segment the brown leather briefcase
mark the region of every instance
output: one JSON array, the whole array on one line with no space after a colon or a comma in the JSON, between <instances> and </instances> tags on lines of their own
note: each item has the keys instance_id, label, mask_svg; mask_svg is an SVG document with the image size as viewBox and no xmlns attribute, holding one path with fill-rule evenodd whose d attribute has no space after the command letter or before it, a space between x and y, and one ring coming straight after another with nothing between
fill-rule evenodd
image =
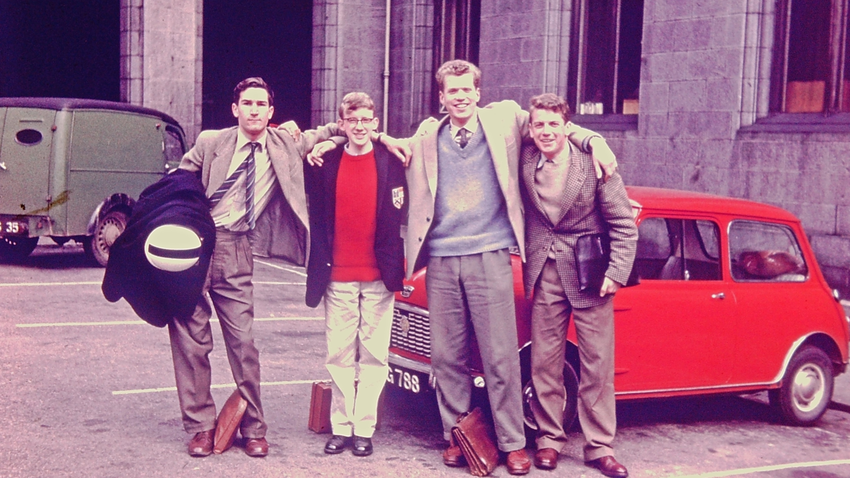
<instances>
[{"instance_id":1,"label":"brown leather briefcase","mask_svg":"<svg viewBox=\"0 0 850 478\"><path fill-rule=\"evenodd\" d=\"M219 455L232 446L236 435L247 407L247 402L242 396L237 388L231 395L225 403L220 412L217 422L214 439L214 453Z\"/></svg>"},{"instance_id":2,"label":"brown leather briefcase","mask_svg":"<svg viewBox=\"0 0 850 478\"><path fill-rule=\"evenodd\" d=\"M470 468L470 474L477 476L485 476L492 472L498 464L499 455L493 426L479 407L471 411L460 415L455 426L451 430L452 436L460 448Z\"/></svg>"},{"instance_id":3,"label":"brown leather briefcase","mask_svg":"<svg viewBox=\"0 0 850 478\"><path fill-rule=\"evenodd\" d=\"M330 409L332 393L330 381L319 381L312 384L311 402L310 404L308 428L317 433L327 433L331 432L330 415Z\"/></svg>"}]
</instances>

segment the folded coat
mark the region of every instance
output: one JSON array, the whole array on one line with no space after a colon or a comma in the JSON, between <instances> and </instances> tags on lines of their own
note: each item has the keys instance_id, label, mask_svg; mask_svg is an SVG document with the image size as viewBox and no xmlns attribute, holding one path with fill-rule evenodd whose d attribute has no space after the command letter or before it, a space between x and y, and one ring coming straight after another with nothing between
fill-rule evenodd
<instances>
[{"instance_id":1,"label":"folded coat","mask_svg":"<svg viewBox=\"0 0 850 478\"><path fill-rule=\"evenodd\" d=\"M215 228L210 212L210 207L203 185L195 173L178 169L144 190L135 205L125 230L112 246L102 285L103 295L112 303L124 297L138 316L147 322L158 327L166 326L172 319L191 315L202 293L215 242ZM144 249L148 235L156 228L167 223L187 227L195 231L201 239L201 253L197 263L184 271L170 272L158 269L148 262Z\"/></svg>"}]
</instances>

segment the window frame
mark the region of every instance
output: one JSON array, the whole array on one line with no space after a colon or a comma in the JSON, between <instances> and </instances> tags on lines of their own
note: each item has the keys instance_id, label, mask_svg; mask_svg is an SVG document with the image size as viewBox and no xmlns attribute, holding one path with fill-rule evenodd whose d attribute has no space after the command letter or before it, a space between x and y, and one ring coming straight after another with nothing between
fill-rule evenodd
<instances>
[{"instance_id":1,"label":"window frame","mask_svg":"<svg viewBox=\"0 0 850 478\"><path fill-rule=\"evenodd\" d=\"M621 70L627 62L623 59L624 32L623 2L628 0L606 0L610 3L598 10L590 11L591 6L599 6L598 0L573 0L566 99L578 121L595 123L591 118L610 117L624 117L628 119L618 121L614 120L612 124L615 130L635 129L639 105L641 41L630 41L629 45L636 45L636 56L628 61L634 64L635 71L630 75L638 92L634 112L624 113L625 108L623 100L626 95L621 90L627 88L620 82L625 76ZM590 14L606 16L608 25L607 42L607 53L604 47L596 51L611 57L600 59L604 63L608 63L603 74L603 83L609 83L602 93L601 102L594 102L588 93L590 61L596 62L598 59L588 60L588 48L596 48L597 42L590 42L588 25L591 23ZM638 0L640 16L637 36L642 37L644 0ZM598 112L601 105L602 111Z\"/></svg>"}]
</instances>

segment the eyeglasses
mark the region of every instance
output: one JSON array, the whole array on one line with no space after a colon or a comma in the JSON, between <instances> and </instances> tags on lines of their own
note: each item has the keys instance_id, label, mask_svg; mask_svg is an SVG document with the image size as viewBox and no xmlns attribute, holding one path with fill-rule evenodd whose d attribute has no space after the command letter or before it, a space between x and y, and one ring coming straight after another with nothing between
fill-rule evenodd
<instances>
[{"instance_id":1,"label":"eyeglasses","mask_svg":"<svg viewBox=\"0 0 850 478\"><path fill-rule=\"evenodd\" d=\"M356 118L351 117L342 119L350 126L355 128L358 124L362 124L364 128L365 127L373 126L375 121L378 118Z\"/></svg>"}]
</instances>

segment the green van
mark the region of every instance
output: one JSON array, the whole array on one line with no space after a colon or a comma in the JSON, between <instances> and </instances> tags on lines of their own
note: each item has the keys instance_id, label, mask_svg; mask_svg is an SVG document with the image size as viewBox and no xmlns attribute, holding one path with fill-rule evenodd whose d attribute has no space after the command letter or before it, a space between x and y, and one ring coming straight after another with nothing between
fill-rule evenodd
<instances>
[{"instance_id":1,"label":"green van","mask_svg":"<svg viewBox=\"0 0 850 478\"><path fill-rule=\"evenodd\" d=\"M0 98L0 258L7 260L26 257L33 251L40 237L48 236L60 245L71 239L83 243L86 254L102 266L106 264L110 246L124 229L136 198L143 189L177 166L186 149L184 133L180 125L170 116L152 109L122 103L85 99L57 98Z\"/></svg>"}]
</instances>

